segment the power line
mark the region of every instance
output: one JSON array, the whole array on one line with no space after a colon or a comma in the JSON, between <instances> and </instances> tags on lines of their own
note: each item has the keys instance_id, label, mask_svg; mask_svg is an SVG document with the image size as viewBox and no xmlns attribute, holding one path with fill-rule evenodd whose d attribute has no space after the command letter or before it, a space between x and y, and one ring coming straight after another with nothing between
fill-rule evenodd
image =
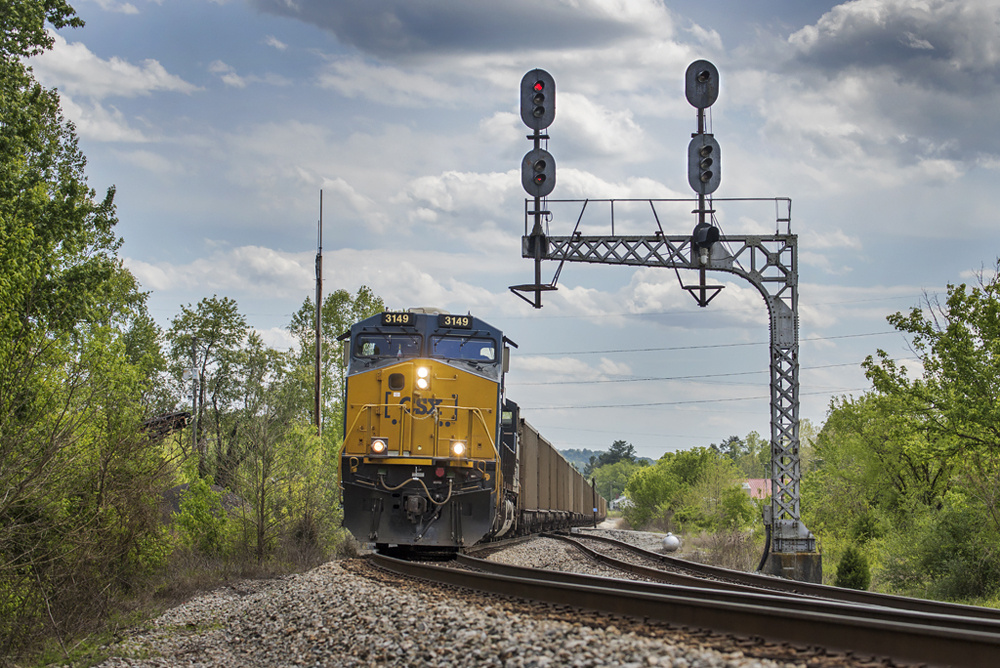
<instances>
[{"instance_id":1,"label":"power line","mask_svg":"<svg viewBox=\"0 0 1000 668\"><path fill-rule=\"evenodd\" d=\"M519 353L518 357L531 356L572 355L626 353L656 352L723 348L757 346L763 346L770 345L766 342L752 342L747 343L713 344L654 348L632 349L616 349L581 351L565 351L530 353ZM799 341L805 343L816 341L832 340L876 336L900 333L894 330L892 331L824 337L815 337Z\"/></svg>"},{"instance_id":2,"label":"power line","mask_svg":"<svg viewBox=\"0 0 1000 668\"><path fill-rule=\"evenodd\" d=\"M770 396L762 396L693 400L666 402L655 402L631 404L617 404L574 406L560 406L532 407L530 411L549 410L566 410L612 408L635 408L716 403L755 400L769 400ZM834 393L857 392L866 391L870 388L837 389ZM800 393L800 396L832 394L830 391L819 392Z\"/></svg>"},{"instance_id":3,"label":"power line","mask_svg":"<svg viewBox=\"0 0 1000 668\"><path fill-rule=\"evenodd\" d=\"M768 373L767 369L755 371L726 373L716 374L704 374L685 376L663 377L648 377L575 381L559 381L524 383L511 383L511 385L518 387L554 385L578 385L612 383L622 383L679 380L697 380L709 378L714 378L753 375ZM799 368L803 370L810 370L850 366L859 366L859 362L843 363Z\"/></svg>"},{"instance_id":4,"label":"power line","mask_svg":"<svg viewBox=\"0 0 1000 668\"><path fill-rule=\"evenodd\" d=\"M666 315L689 315L704 312L687 308L686 310L661 311L640 312L642 313L627 312L569 315L542 315L534 314L522 316L507 316L504 318L510 320L529 319L536 320L559 319L571 319L576 318L581 319L615 317L640 317ZM857 304L898 300L903 299L922 299L924 295L902 295L889 297L854 300L831 301L825 302L809 302L810 306ZM738 313L759 312L759 308L713 308L711 313ZM941 293L929 293L935 296Z\"/></svg>"}]
</instances>

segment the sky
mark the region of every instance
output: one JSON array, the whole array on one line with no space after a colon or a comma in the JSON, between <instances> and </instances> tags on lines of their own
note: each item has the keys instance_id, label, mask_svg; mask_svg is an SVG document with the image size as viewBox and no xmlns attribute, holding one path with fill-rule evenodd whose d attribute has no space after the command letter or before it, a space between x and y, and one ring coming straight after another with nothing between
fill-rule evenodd
<instances>
[{"instance_id":1,"label":"sky","mask_svg":"<svg viewBox=\"0 0 1000 668\"><path fill-rule=\"evenodd\" d=\"M150 295L150 310L164 328L183 306L214 295L231 297L271 346L290 348L286 324L313 290L320 190L324 198L324 291L370 286L393 309L427 306L480 316L516 342L507 389L527 420L559 448L605 449L623 439L645 457L722 441L730 435L769 434L767 310L750 284L730 274L709 275L726 289L704 310L680 287L672 269L567 264L538 311L509 292L508 286L533 281L533 262L521 258L525 195L520 184L520 157L532 147L519 115L518 85L526 71L542 67L556 79L556 113L547 144L558 165L554 200L691 197L686 155L697 112L684 100L684 71L693 60L708 59L720 70L720 95L708 118L724 159L718 198L789 197L799 246L801 417L820 427L833 397L858 396L870 387L859 364L880 349L915 369L909 342L886 322L886 315L908 310L995 269L1000 239L998 227L1000 139L1000 0L857 0L840 4L819 1L657 0L78 0L72 4L87 26L57 31L55 49L29 61L38 79L61 92L64 114L76 124L92 188L115 187L123 259ZM774 202L716 203L722 234L770 234L776 229ZM616 234L653 234L655 223L644 208L619 205L615 213ZM688 203L659 208L660 222L668 235L689 234L695 222ZM580 203L552 203L551 235L568 235L580 215ZM591 203L580 225L584 234L611 234L609 207ZM550 282L556 265L545 263L542 281Z\"/></svg>"}]
</instances>

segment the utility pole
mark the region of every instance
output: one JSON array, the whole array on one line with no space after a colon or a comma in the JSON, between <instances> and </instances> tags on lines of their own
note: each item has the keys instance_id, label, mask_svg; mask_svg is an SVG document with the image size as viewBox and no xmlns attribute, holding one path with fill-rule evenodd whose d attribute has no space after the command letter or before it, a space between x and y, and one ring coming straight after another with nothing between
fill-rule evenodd
<instances>
[{"instance_id":1,"label":"utility pole","mask_svg":"<svg viewBox=\"0 0 1000 668\"><path fill-rule=\"evenodd\" d=\"M592 478L591 482L592 482L593 523L593 526L596 530L597 526L597 513L598 511L596 499L596 479Z\"/></svg>"},{"instance_id":2,"label":"utility pole","mask_svg":"<svg viewBox=\"0 0 1000 668\"><path fill-rule=\"evenodd\" d=\"M323 193L320 189L318 232L318 250L315 263L316 267L316 302L315 325L315 422L317 437L322 435L322 312L322 244L323 222Z\"/></svg>"},{"instance_id":3,"label":"utility pole","mask_svg":"<svg viewBox=\"0 0 1000 668\"><path fill-rule=\"evenodd\" d=\"M191 347L191 367L184 375L184 379L192 381L192 411L193 415L192 426L192 452L198 456L199 471L199 475L204 475L204 458L199 447L198 429L199 419L199 414L198 407L199 403L200 375L197 363L197 354L198 338L193 337Z\"/></svg>"}]
</instances>

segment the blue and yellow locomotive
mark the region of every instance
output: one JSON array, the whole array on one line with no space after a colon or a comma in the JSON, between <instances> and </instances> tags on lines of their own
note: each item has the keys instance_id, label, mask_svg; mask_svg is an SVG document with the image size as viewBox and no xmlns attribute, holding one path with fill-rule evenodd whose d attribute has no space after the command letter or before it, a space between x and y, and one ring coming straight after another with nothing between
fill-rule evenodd
<instances>
[{"instance_id":1,"label":"blue and yellow locomotive","mask_svg":"<svg viewBox=\"0 0 1000 668\"><path fill-rule=\"evenodd\" d=\"M505 398L504 379L509 362L509 342L500 330L471 315L455 315L432 309L412 309L406 312L387 311L358 322L342 338L348 339L347 376L344 401L345 439L340 462L345 526L361 541L385 548L452 550L478 542L540 529L581 524L604 514L606 505L550 444L519 418L517 405Z\"/></svg>"}]
</instances>

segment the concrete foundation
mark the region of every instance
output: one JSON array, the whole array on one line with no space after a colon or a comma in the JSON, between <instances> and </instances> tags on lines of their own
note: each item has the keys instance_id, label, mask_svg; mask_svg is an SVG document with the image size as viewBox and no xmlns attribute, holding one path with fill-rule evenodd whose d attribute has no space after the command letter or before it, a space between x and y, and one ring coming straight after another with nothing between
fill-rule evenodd
<instances>
[{"instance_id":1,"label":"concrete foundation","mask_svg":"<svg viewBox=\"0 0 1000 668\"><path fill-rule=\"evenodd\" d=\"M761 571L766 574L773 575L793 580L821 584L822 580L822 558L820 552L775 553L771 552Z\"/></svg>"}]
</instances>

